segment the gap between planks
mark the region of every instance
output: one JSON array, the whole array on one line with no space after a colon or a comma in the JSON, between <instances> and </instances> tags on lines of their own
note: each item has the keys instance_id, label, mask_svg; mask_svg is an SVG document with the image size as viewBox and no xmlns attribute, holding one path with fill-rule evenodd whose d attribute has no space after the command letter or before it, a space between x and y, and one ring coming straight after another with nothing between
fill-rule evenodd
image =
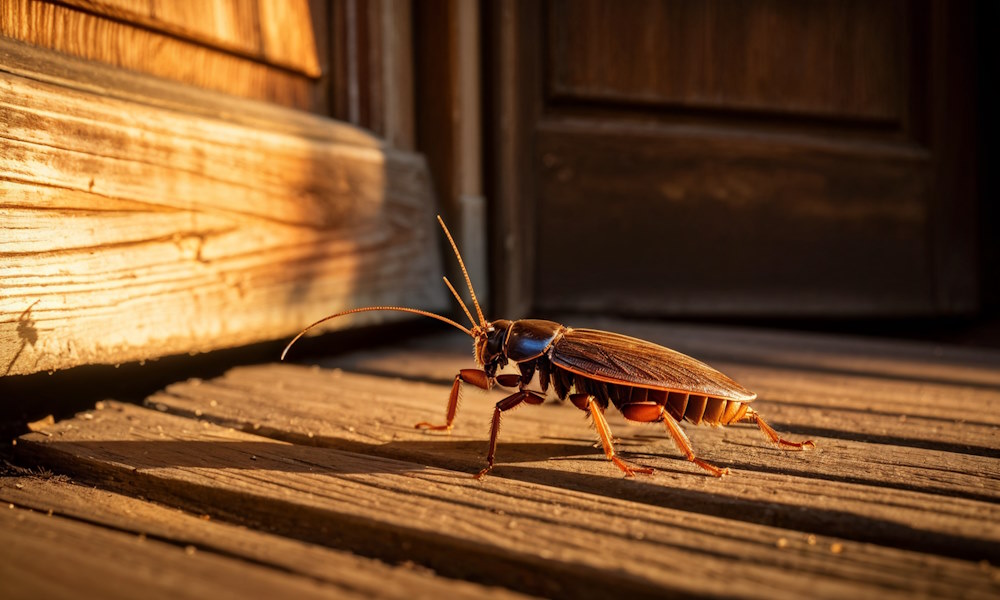
<instances>
[{"instance_id":1,"label":"gap between planks","mask_svg":"<svg viewBox=\"0 0 1000 600\"><path fill-rule=\"evenodd\" d=\"M687 428L700 457L734 469L734 474L720 481L707 476L683 459L660 426L627 426L621 416L608 414L613 431L623 439L617 446L625 458L659 470L651 479L624 480L593 444L596 439L582 413L568 405L545 405L516 411L504 418L494 475L590 492L645 503L904 548L912 548L970 559L1000 558L1000 508L996 461L980 456L866 443L820 437L816 451L784 452L767 444L755 427ZM291 442L325 446L474 473L484 466L492 404L503 395L466 392L452 436L431 435L413 429L413 423L440 417L449 387L287 365L268 365L234 370L217 380L177 383L148 399L151 406ZM793 406L784 411L782 420L796 421Z\"/></svg>"},{"instance_id":2,"label":"gap between planks","mask_svg":"<svg viewBox=\"0 0 1000 600\"><path fill-rule=\"evenodd\" d=\"M97 537L103 540L102 546L140 552L139 565L147 560L168 571L180 567L175 577L185 579L182 586L150 580L141 582L142 597L157 597L219 597L213 586L217 580L236 598L265 596L258 583L262 580L284 596L291 593L325 597L405 599L414 598L519 598L516 593L442 578L403 566L395 567L319 546L212 520L128 496L74 484L58 478L21 477L0 479L0 500L11 508L27 509L56 518L45 523L23 510L12 512L0 511L0 518L12 525L27 521L25 532L0 527L8 536L0 546L8 553L1 569L10 569L11 574L21 573L20 581L13 583L5 577L8 593L26 592L24 597L134 597L139 586L122 586L115 566L99 561L94 566L74 555L89 555L92 543L74 544L73 540ZM33 577L32 569L18 563L26 557L37 566L39 557L53 558L48 547L29 540L37 538L60 545L60 552L68 555L62 578L42 570ZM189 558L179 558L181 554L200 557L211 556L225 568L207 577L201 569L187 570ZM77 567L99 575L83 582Z\"/></svg>"},{"instance_id":3,"label":"gap between planks","mask_svg":"<svg viewBox=\"0 0 1000 600\"><path fill-rule=\"evenodd\" d=\"M466 474L337 449L288 444L134 406L111 403L100 409L19 439L21 457L114 490L269 529L288 536L393 560L407 557L448 576L474 580L553 597L594 597L612 594L652 597L668 593L772 598L831 597L899 597L955 595L986 598L998 591L989 569L975 563L935 555L854 542L548 486L497 477L479 483ZM663 484L626 482L637 494ZM298 420L279 406L271 408L277 419ZM305 369L291 368L288 373L299 379ZM730 482L712 480L713 492Z\"/></svg>"},{"instance_id":4,"label":"gap between planks","mask_svg":"<svg viewBox=\"0 0 1000 600\"><path fill-rule=\"evenodd\" d=\"M0 573L4 598L146 598L219 598L236 600L252 596L271 596L290 594L303 598L325 598L334 596L313 581L264 570L247 570L243 563L208 553L192 553L183 548L69 520L12 508L0 512Z\"/></svg>"}]
</instances>

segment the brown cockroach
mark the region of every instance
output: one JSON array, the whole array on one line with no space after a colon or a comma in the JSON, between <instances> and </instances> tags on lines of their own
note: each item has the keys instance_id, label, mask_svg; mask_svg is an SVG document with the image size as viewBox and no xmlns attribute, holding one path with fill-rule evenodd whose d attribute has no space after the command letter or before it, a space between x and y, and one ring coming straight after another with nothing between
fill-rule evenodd
<instances>
[{"instance_id":1,"label":"brown cockroach","mask_svg":"<svg viewBox=\"0 0 1000 600\"><path fill-rule=\"evenodd\" d=\"M447 323L472 337L478 369L461 369L453 381L444 424L418 423L415 428L451 431L456 415L462 382L487 390L496 385L516 391L496 403L492 420L487 465L475 476L480 479L493 468L502 413L524 404L541 404L550 384L559 400L569 399L572 404L590 415L607 458L630 477L637 473L651 474L653 469L631 466L617 456L604 411L612 403L630 422L662 422L680 450L690 460L718 478L729 472L697 458L678 421L723 426L743 421L756 423L763 434L782 449L801 449L814 446L813 441L793 442L781 438L749 405L757 395L711 367L684 354L644 340L606 331L571 328L552 321L532 319L486 321L459 251L441 216L437 218L458 260L479 319L478 323L447 277L443 280L473 325L469 329L449 318L422 310L396 306L371 306L334 313L308 326L287 344L280 358L284 359L290 347L309 330L334 318L367 311L400 311L425 316ZM520 374L496 374L511 361L516 364ZM526 389L537 372L540 391Z\"/></svg>"}]
</instances>

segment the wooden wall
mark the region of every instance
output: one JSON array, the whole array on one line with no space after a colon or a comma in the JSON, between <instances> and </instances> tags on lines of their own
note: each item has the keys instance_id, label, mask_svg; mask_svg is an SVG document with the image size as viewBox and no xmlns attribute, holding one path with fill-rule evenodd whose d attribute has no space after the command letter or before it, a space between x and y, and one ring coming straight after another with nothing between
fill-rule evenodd
<instances>
[{"instance_id":1,"label":"wooden wall","mask_svg":"<svg viewBox=\"0 0 1000 600\"><path fill-rule=\"evenodd\" d=\"M347 124L79 60L0 38L0 83L4 99L0 114L0 301L0 374L21 374L95 363L119 363L288 337L317 318L340 309L368 304L397 303L440 309L445 305L429 176L422 156L390 148L372 135ZM357 321L346 319L333 325L343 327Z\"/></svg>"},{"instance_id":2,"label":"wooden wall","mask_svg":"<svg viewBox=\"0 0 1000 600\"><path fill-rule=\"evenodd\" d=\"M196 86L300 109L326 112L325 89L318 83L322 74L321 56L318 52L309 0L13 0L5 0L0 6L0 35L71 55Z\"/></svg>"}]
</instances>

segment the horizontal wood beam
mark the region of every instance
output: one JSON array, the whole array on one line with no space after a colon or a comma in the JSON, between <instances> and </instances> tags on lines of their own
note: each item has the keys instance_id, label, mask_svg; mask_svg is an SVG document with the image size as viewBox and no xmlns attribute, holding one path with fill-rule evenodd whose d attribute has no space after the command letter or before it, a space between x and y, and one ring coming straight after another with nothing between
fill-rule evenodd
<instances>
[{"instance_id":1,"label":"horizontal wood beam","mask_svg":"<svg viewBox=\"0 0 1000 600\"><path fill-rule=\"evenodd\" d=\"M235 346L292 335L304 325L332 311L364 304L398 303L440 310L445 305L428 171L421 155L387 148L376 138L345 124L265 104L187 87L74 59L0 38L0 341L0 374L23 374L95 363L111 364Z\"/></svg>"}]
</instances>

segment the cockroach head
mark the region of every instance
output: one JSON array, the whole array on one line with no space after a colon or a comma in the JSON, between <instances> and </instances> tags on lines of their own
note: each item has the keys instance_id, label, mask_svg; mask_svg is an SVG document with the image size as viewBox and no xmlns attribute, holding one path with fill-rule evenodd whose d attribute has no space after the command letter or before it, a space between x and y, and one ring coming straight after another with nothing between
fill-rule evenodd
<instances>
[{"instance_id":1,"label":"cockroach head","mask_svg":"<svg viewBox=\"0 0 1000 600\"><path fill-rule=\"evenodd\" d=\"M477 329L475 340L475 356L477 361L487 373L491 377L506 365L508 361L505 350L506 337L513 322L502 319L487 323L485 327Z\"/></svg>"}]
</instances>

